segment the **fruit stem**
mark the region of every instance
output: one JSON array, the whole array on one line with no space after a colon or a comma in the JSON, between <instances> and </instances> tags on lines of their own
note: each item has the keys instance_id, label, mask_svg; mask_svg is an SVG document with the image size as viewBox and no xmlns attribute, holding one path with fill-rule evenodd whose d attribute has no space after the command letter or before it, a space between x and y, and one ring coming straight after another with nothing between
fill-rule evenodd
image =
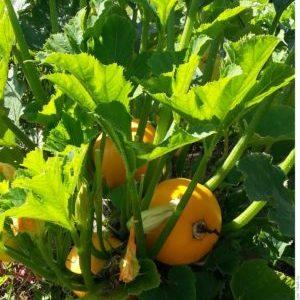
<instances>
[{"instance_id":1,"label":"fruit stem","mask_svg":"<svg viewBox=\"0 0 300 300\"><path fill-rule=\"evenodd\" d=\"M182 36L181 37L179 48L179 50L183 50L183 49L187 48L188 45L191 37L194 24L196 20L196 15L199 3L199 0L192 0L190 6L185 24Z\"/></svg>"},{"instance_id":2,"label":"fruit stem","mask_svg":"<svg viewBox=\"0 0 300 300\"><path fill-rule=\"evenodd\" d=\"M0 118L2 121L15 135L29 150L33 150L36 146L34 142L17 126L15 125L11 119L4 115L1 115Z\"/></svg>"},{"instance_id":3,"label":"fruit stem","mask_svg":"<svg viewBox=\"0 0 300 300\"><path fill-rule=\"evenodd\" d=\"M95 152L95 158L96 166L94 183L93 190L93 199L96 217L97 229L97 233L100 244L100 247L103 253L108 257L108 253L106 250L104 241L103 236L102 225L103 227L103 183L102 164L103 158L106 139L106 136L103 132L102 137L100 143L100 149L96 149Z\"/></svg>"},{"instance_id":4,"label":"fruit stem","mask_svg":"<svg viewBox=\"0 0 300 300\"><path fill-rule=\"evenodd\" d=\"M39 78L39 74L37 69L35 65L31 60L31 56L29 52L29 49L24 36L20 25L18 21L16 13L10 0L4 0L13 29L17 42L21 52L21 57L17 60L21 59L20 63L26 71L24 71L24 74L27 74L26 78L31 89L35 97L40 104L46 103L46 94L43 88Z\"/></svg>"},{"instance_id":5,"label":"fruit stem","mask_svg":"<svg viewBox=\"0 0 300 300\"><path fill-rule=\"evenodd\" d=\"M211 156L211 155L216 144L218 139L218 135L216 134L211 141L210 145L206 153L203 158L200 162L192 179L186 190L177 206L174 212L168 220L164 228L155 243L151 251L151 257L156 257L166 240L176 224L180 216L187 204L195 188L198 183L200 177L203 176L203 173L206 167L207 162Z\"/></svg>"},{"instance_id":6,"label":"fruit stem","mask_svg":"<svg viewBox=\"0 0 300 300\"><path fill-rule=\"evenodd\" d=\"M264 208L267 203L267 201L253 201L241 214L232 221L224 226L222 232L222 233L231 231L235 231L239 230L245 226ZM279 166L281 169L287 176L293 167L295 163L295 149L293 149L286 158Z\"/></svg>"},{"instance_id":7,"label":"fruit stem","mask_svg":"<svg viewBox=\"0 0 300 300\"><path fill-rule=\"evenodd\" d=\"M250 140L254 133L256 127L259 122L269 107L272 101L271 100L267 100L259 106L247 128L245 133L240 139L231 152L223 164L218 170L216 174L205 183L206 186L212 191L213 191L220 185L227 175L235 165L242 155L246 149Z\"/></svg>"},{"instance_id":8,"label":"fruit stem","mask_svg":"<svg viewBox=\"0 0 300 300\"><path fill-rule=\"evenodd\" d=\"M56 0L49 0L50 19L51 21L52 33L57 33L59 30L58 16L57 13Z\"/></svg>"}]
</instances>

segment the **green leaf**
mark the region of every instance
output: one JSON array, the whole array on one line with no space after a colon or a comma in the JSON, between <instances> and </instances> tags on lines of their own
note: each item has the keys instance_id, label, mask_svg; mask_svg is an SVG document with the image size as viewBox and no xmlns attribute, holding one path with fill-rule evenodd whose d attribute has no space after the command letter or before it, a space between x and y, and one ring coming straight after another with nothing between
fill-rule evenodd
<instances>
[{"instance_id":1,"label":"green leaf","mask_svg":"<svg viewBox=\"0 0 300 300\"><path fill-rule=\"evenodd\" d=\"M226 26L230 25L230 21L243 12L244 12L250 8L242 6L238 6L233 8L229 8L225 10L211 23L207 23L201 24L199 28L197 30L198 33L205 34L213 38L215 38L221 33L226 30Z\"/></svg>"},{"instance_id":2,"label":"green leaf","mask_svg":"<svg viewBox=\"0 0 300 300\"><path fill-rule=\"evenodd\" d=\"M217 278L213 272L207 271L199 271L201 272L196 272L194 273L196 280L196 286L197 300L211 300L216 299L220 292L224 284L221 280Z\"/></svg>"},{"instance_id":3,"label":"green leaf","mask_svg":"<svg viewBox=\"0 0 300 300\"><path fill-rule=\"evenodd\" d=\"M124 66L127 66L131 60L134 53L134 48L136 37L136 31L133 25L132 21L125 17L114 14L106 18L101 31L101 38L95 44L95 56L101 60L104 64L117 63Z\"/></svg>"},{"instance_id":4,"label":"green leaf","mask_svg":"<svg viewBox=\"0 0 300 300\"><path fill-rule=\"evenodd\" d=\"M25 203L21 206L12 208L4 212L2 217L8 216L13 217L27 217L52 222L65 228L71 230L72 228L72 222L69 213L69 199L73 194L78 181L82 166L88 147L84 145L80 148L68 147L61 156L57 155L49 158L44 163L44 167L42 167L41 151L37 150L29 153L23 164L26 166L29 164L35 164L35 168L30 165L29 171L34 174L32 177L26 177L21 175L16 178L13 183L13 187L25 190L27 194Z\"/></svg>"},{"instance_id":5,"label":"green leaf","mask_svg":"<svg viewBox=\"0 0 300 300\"><path fill-rule=\"evenodd\" d=\"M150 4L154 5L155 8L161 23L164 26L166 26L169 15L175 5L177 1L178 0L150 0Z\"/></svg>"},{"instance_id":6,"label":"green leaf","mask_svg":"<svg viewBox=\"0 0 300 300\"><path fill-rule=\"evenodd\" d=\"M144 292L140 297L141 300L150 300L154 299L163 300L167 300L171 299L178 300L184 299L191 300L196 300L195 276L190 267L186 266L176 266L172 267L168 273L168 277L166 281L162 281L161 285L158 288Z\"/></svg>"},{"instance_id":7,"label":"green leaf","mask_svg":"<svg viewBox=\"0 0 300 300\"><path fill-rule=\"evenodd\" d=\"M12 44L14 43L14 35L12 27L10 22L9 17L5 8L5 5L1 3L0 10L0 100L3 100L4 89L6 84L7 77L8 71L8 66L10 57L10 53L12 48Z\"/></svg>"},{"instance_id":8,"label":"green leaf","mask_svg":"<svg viewBox=\"0 0 300 300\"><path fill-rule=\"evenodd\" d=\"M0 146L4 146L11 147L16 146L15 136L14 134L7 126L3 121L1 121L0 126ZM0 113L1 115L1 111Z\"/></svg>"},{"instance_id":9,"label":"green leaf","mask_svg":"<svg viewBox=\"0 0 300 300\"><path fill-rule=\"evenodd\" d=\"M280 168L272 165L272 158L270 155L259 153L252 153L241 159L238 163L238 167L245 177L245 187L248 198L252 201L256 201L260 200L265 201L269 201L270 207L269 217L277 223L282 234L288 236L294 236L294 205L290 198L290 192L284 187L284 183L286 177Z\"/></svg>"},{"instance_id":10,"label":"green leaf","mask_svg":"<svg viewBox=\"0 0 300 300\"><path fill-rule=\"evenodd\" d=\"M259 137L263 138L263 141L269 142L273 143L277 141L288 140L293 140L295 137L295 110L291 106L285 105L272 105L261 120L258 125L256 129L256 133Z\"/></svg>"},{"instance_id":11,"label":"green leaf","mask_svg":"<svg viewBox=\"0 0 300 300\"><path fill-rule=\"evenodd\" d=\"M191 128L188 132L181 128L175 130L161 143L157 145L146 145L145 149L146 153L140 152L139 157L140 159L151 160L155 159L186 145L191 144L204 139L209 136L216 132L210 124L206 124L195 128Z\"/></svg>"},{"instance_id":12,"label":"green leaf","mask_svg":"<svg viewBox=\"0 0 300 300\"><path fill-rule=\"evenodd\" d=\"M21 163L25 155L24 150L17 146L14 147L0 147L0 161L4 163L9 163L15 166L17 166Z\"/></svg>"},{"instance_id":13,"label":"green leaf","mask_svg":"<svg viewBox=\"0 0 300 300\"><path fill-rule=\"evenodd\" d=\"M93 111L97 104L105 102L118 101L122 103L127 109L129 104L129 94L132 88L131 84L127 81L125 79L123 75L123 68L115 64L105 66L92 56L84 53L76 55L56 53L53 53L46 58L45 62L53 65L58 69L71 73L71 75L62 73L57 73L44 76L48 79L53 82L64 92L75 101Z\"/></svg>"},{"instance_id":14,"label":"green leaf","mask_svg":"<svg viewBox=\"0 0 300 300\"><path fill-rule=\"evenodd\" d=\"M292 279L282 274L279 274L267 266L267 261L257 259L244 262L237 272L233 276L231 282L231 289L233 293L235 299L247 300L258 299L294 299L294 289L290 283Z\"/></svg>"},{"instance_id":15,"label":"green leaf","mask_svg":"<svg viewBox=\"0 0 300 300\"><path fill-rule=\"evenodd\" d=\"M24 159L22 165L24 167L29 171L31 175L38 175L38 174L43 172L45 167L46 167L46 163L43 157L43 152L41 149L37 148L36 149L28 153Z\"/></svg>"},{"instance_id":16,"label":"green leaf","mask_svg":"<svg viewBox=\"0 0 300 300\"><path fill-rule=\"evenodd\" d=\"M175 94L170 98L163 94L158 94L154 95L155 99L170 106L179 113L200 120L209 120L215 117L223 121L229 112L233 110L237 105L241 103L249 91L256 82L257 77L263 67L271 55L279 41L278 38L271 36L248 36L235 43L230 43L227 47L228 59L231 64L239 65L243 72L240 76L238 72L233 72L233 75L221 78L217 81L209 82L203 86L198 86L193 88L187 93L179 96ZM180 86L183 90L185 85ZM182 75L182 80L185 78Z\"/></svg>"},{"instance_id":17,"label":"green leaf","mask_svg":"<svg viewBox=\"0 0 300 300\"><path fill-rule=\"evenodd\" d=\"M295 72L293 68L287 65L279 63L270 63L262 73L259 79L247 95L245 99L245 107L249 107L260 102L270 95L291 83L292 80L294 80L294 74Z\"/></svg>"},{"instance_id":18,"label":"green leaf","mask_svg":"<svg viewBox=\"0 0 300 300\"><path fill-rule=\"evenodd\" d=\"M135 280L125 285L120 286L112 289L111 283L105 283L101 286L97 287L96 291L85 297L84 299L89 300L96 300L100 299L107 300L127 300L129 295L140 295L144 291L150 290L159 286L160 280L160 276L158 272L155 263L151 260L145 259L140 261L140 271L138 275Z\"/></svg>"}]
</instances>

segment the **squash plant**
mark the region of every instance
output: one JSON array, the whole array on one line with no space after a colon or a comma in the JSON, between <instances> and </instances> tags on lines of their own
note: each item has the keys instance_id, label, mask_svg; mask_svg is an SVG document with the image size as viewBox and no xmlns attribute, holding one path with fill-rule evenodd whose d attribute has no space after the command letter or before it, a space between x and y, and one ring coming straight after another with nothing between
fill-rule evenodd
<instances>
[{"instance_id":1,"label":"squash plant","mask_svg":"<svg viewBox=\"0 0 300 300\"><path fill-rule=\"evenodd\" d=\"M70 1L69 5L54 0L40 1L23 1L23 7L18 7L18 1L0 0L0 204L1 260L21 262L41 278L63 288L68 297L81 297L87 299L128 299L133 296L139 299L255 299L292 299L294 288L294 224L293 169L295 157L294 142L294 41L292 24L294 3L290 1L255 1L109 0ZM39 37L31 30L44 29Z\"/></svg>"}]
</instances>

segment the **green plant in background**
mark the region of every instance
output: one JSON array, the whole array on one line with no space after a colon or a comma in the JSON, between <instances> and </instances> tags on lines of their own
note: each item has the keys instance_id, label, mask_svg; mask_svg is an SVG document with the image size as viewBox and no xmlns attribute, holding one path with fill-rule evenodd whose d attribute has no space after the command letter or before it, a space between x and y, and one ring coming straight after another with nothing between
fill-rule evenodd
<instances>
[{"instance_id":1,"label":"green plant in background","mask_svg":"<svg viewBox=\"0 0 300 300\"><path fill-rule=\"evenodd\" d=\"M215 299L292 298L294 291L294 224L293 169L295 157L294 142L294 4L290 1L184 1L108 0L67 1L20 1L0 0L0 202L1 260L20 262L38 276L74 295L88 299L126 299L132 295L142 299Z\"/></svg>"}]
</instances>

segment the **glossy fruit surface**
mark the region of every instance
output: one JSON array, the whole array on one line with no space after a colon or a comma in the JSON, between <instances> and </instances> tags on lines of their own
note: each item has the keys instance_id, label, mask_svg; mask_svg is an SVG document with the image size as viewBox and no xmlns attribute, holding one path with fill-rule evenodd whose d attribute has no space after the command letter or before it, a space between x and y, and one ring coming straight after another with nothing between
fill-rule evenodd
<instances>
[{"instance_id":1,"label":"glossy fruit surface","mask_svg":"<svg viewBox=\"0 0 300 300\"><path fill-rule=\"evenodd\" d=\"M119 186L125 183L126 177L126 172L124 162L122 157L115 146L111 139L108 136L106 139L103 157L102 168L103 176L108 186L112 188ZM155 131L154 127L149 123L147 123L143 139L143 143L152 143L154 139ZM131 124L132 137L134 140L137 131L139 120L134 119ZM145 173L147 169L147 165L145 165L136 170L136 179L140 179L141 175ZM102 137L101 133L94 144L94 150L100 147L100 142Z\"/></svg>"},{"instance_id":2,"label":"glossy fruit surface","mask_svg":"<svg viewBox=\"0 0 300 300\"><path fill-rule=\"evenodd\" d=\"M157 260L165 264L174 265L188 264L196 262L205 256L212 248L218 239L218 233L220 232L222 220L220 207L215 197L211 191L198 183L189 201L165 243L157 256ZM190 179L178 178L164 181L159 184L155 191L151 202L150 207L154 207L167 204L173 200L180 200L190 182ZM166 222L165 222L152 231L147 236L147 247L152 247L155 241L164 227Z\"/></svg>"},{"instance_id":3,"label":"glossy fruit surface","mask_svg":"<svg viewBox=\"0 0 300 300\"><path fill-rule=\"evenodd\" d=\"M78 252L76 247L72 247L72 248L68 256L65 264L67 269L68 269L72 272L77 274L81 274L80 262ZM98 258L92 255L91 256L91 272L96 275L96 274L100 273L107 263L106 260ZM121 242L117 239L113 237L109 237L108 239L104 241L106 249L108 250L118 248L121 244ZM100 243L98 237L96 233L93 233L92 239L94 247L98 250L101 251ZM79 298L86 296L86 292L80 291L73 291Z\"/></svg>"}]
</instances>

